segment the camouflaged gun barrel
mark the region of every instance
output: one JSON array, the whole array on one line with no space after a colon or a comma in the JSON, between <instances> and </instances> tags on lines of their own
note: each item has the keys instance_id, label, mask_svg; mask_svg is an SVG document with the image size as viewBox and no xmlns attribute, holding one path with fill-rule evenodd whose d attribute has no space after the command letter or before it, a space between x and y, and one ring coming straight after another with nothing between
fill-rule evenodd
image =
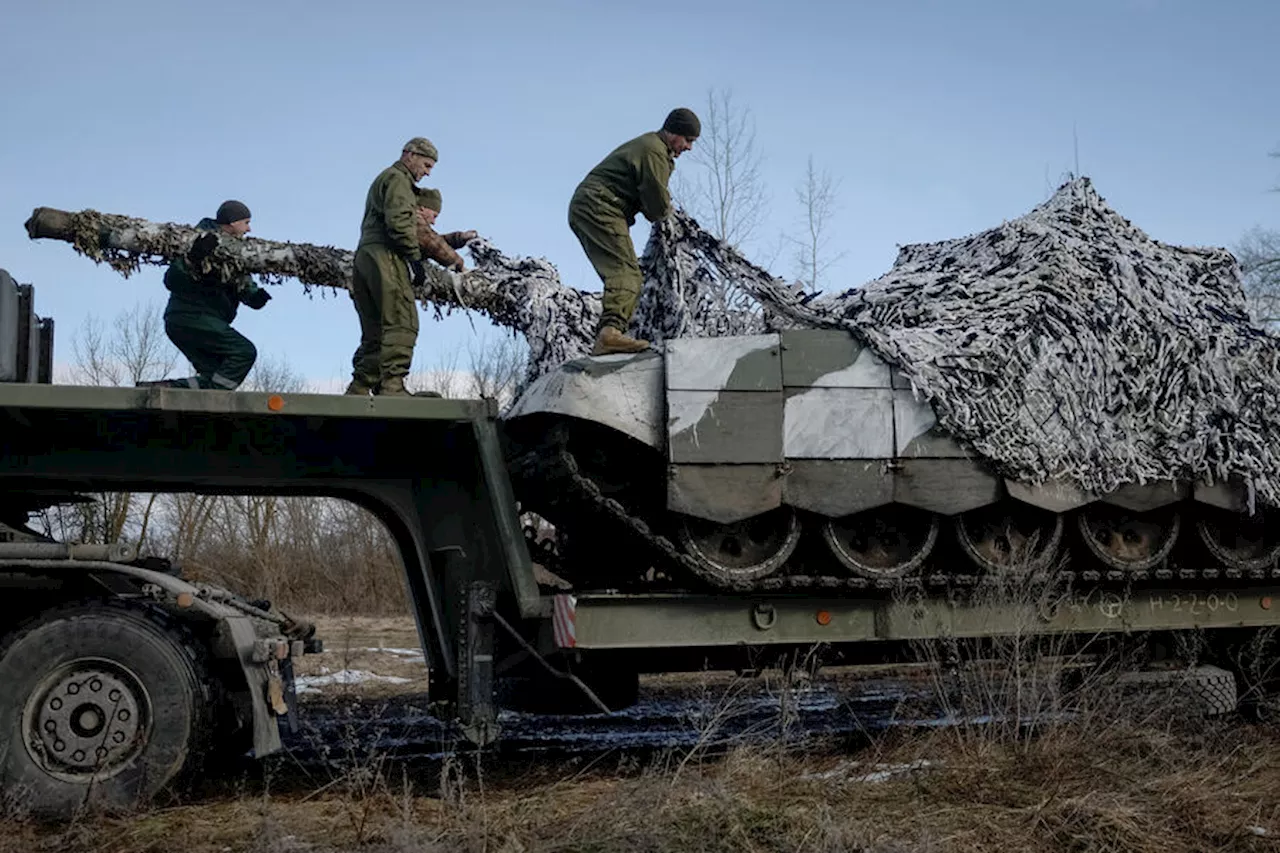
<instances>
[{"instance_id":1,"label":"camouflaged gun barrel","mask_svg":"<svg viewBox=\"0 0 1280 853\"><path fill-rule=\"evenodd\" d=\"M437 310L466 309L480 312L497 324L526 335L530 348L530 371L533 376L589 351L600 312L600 295L563 286L555 267L543 259L508 257L481 238L466 247L477 266L459 276L430 264L426 283L415 291L420 302ZM40 206L25 223L31 239L54 239L71 243L77 252L98 263L106 263L127 278L144 264L165 265L184 255L200 232L192 227L88 210L71 212ZM349 290L355 253L335 247L248 237L243 239L224 239L205 262L205 268L229 276L251 273L267 284L278 284L291 277L307 288L317 286Z\"/></svg>"}]
</instances>

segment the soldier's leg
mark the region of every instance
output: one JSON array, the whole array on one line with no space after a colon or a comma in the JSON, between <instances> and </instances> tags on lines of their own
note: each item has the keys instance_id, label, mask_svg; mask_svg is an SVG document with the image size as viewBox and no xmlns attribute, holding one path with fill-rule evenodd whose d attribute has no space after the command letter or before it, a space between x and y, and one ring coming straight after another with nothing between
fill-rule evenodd
<instances>
[{"instance_id":1,"label":"soldier's leg","mask_svg":"<svg viewBox=\"0 0 1280 853\"><path fill-rule=\"evenodd\" d=\"M419 329L418 314L407 267L404 261L387 248L376 255L382 281L381 298L381 313L382 335L380 354L379 386L381 390L403 390L403 382L410 369Z\"/></svg>"},{"instance_id":2,"label":"soldier's leg","mask_svg":"<svg viewBox=\"0 0 1280 853\"><path fill-rule=\"evenodd\" d=\"M360 343L353 356L352 382L348 387L349 393L364 393L377 388L379 376L379 363L382 333L381 312L381 275L377 264L367 248L359 248L356 253L353 266L353 277L351 297L359 319L361 335Z\"/></svg>"},{"instance_id":3,"label":"soldier's leg","mask_svg":"<svg viewBox=\"0 0 1280 853\"><path fill-rule=\"evenodd\" d=\"M601 328L611 327L625 333L634 312L643 283L643 278L625 220L585 208L574 206L570 210L570 225L603 283Z\"/></svg>"},{"instance_id":4,"label":"soldier's leg","mask_svg":"<svg viewBox=\"0 0 1280 853\"><path fill-rule=\"evenodd\" d=\"M202 315L188 314L166 314L164 320L166 334L174 345L192 365L197 375L188 378L171 380L159 383L172 387L202 388L200 377L209 377L217 370L220 360L211 349L209 338L205 330L205 319Z\"/></svg>"},{"instance_id":5,"label":"soldier's leg","mask_svg":"<svg viewBox=\"0 0 1280 853\"><path fill-rule=\"evenodd\" d=\"M223 357L219 367L211 376L209 381L213 387L233 390L241 385L255 364L257 355L256 346L244 335L225 323L225 327L220 334L218 348Z\"/></svg>"},{"instance_id":6,"label":"soldier's leg","mask_svg":"<svg viewBox=\"0 0 1280 853\"><path fill-rule=\"evenodd\" d=\"M175 344L192 363L196 370L199 387L223 390L234 390L243 382L256 360L257 351L253 343L220 318L207 315L194 315L189 317L166 319L166 331Z\"/></svg>"}]
</instances>

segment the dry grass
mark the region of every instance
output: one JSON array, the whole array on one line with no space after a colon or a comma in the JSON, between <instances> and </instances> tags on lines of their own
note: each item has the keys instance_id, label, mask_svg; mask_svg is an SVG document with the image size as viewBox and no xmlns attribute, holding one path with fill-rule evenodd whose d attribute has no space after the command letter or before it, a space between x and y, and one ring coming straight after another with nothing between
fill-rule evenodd
<instances>
[{"instance_id":1,"label":"dry grass","mask_svg":"<svg viewBox=\"0 0 1280 853\"><path fill-rule=\"evenodd\" d=\"M483 780L456 766L444 796L428 796L422 791L436 780L404 780L391 771L373 786L331 790L323 795L256 795L56 828L10 821L0 849L80 851L339 851L677 851L989 851L1273 851L1280 848L1280 765L1271 759L1280 745L1280 732L1254 727L1134 730L1119 722L1098 732L1075 725L1062 726L1041 737L1018 743L986 743L980 750L948 730L899 735L853 755L814 755L745 748L713 762L696 761L673 774L679 755L639 770Z\"/></svg>"}]
</instances>

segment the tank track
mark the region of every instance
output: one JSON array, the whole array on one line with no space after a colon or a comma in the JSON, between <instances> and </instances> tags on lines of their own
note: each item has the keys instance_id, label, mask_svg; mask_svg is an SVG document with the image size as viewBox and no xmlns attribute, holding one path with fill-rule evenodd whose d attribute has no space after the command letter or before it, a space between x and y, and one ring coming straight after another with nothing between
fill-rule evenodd
<instances>
[{"instance_id":1,"label":"tank track","mask_svg":"<svg viewBox=\"0 0 1280 853\"><path fill-rule=\"evenodd\" d=\"M617 500L605 495L599 484L583 473L564 433L554 429L547 444L516 459L512 467L517 476L537 478L544 488L551 485L560 497L558 514L567 534L572 536L574 526L607 523L629 535L633 547L641 548L653 558L655 567L670 577L691 579L711 590L741 593L797 593L836 592L934 595L991 585L1006 585L1017 578L985 574L980 569L963 572L935 571L894 579L787 572L788 566L765 578L753 580L727 579L709 570ZM1068 556L1064 553L1054 566L1035 574L1036 581L1076 588L1096 586L1135 586L1170 583L1245 583L1280 578L1280 566L1255 569L1167 567L1130 571L1107 568L1067 568ZM536 543L528 536L533 558L554 572L562 557L547 542ZM673 584L650 585L653 591L672 591L688 587L678 581ZM573 517L573 524L564 524L566 517Z\"/></svg>"}]
</instances>

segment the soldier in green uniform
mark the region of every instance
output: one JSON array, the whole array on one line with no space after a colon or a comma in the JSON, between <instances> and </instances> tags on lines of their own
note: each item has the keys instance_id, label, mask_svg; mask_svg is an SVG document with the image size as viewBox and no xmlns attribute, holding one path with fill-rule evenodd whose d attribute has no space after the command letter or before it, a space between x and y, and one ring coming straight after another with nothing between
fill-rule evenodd
<instances>
[{"instance_id":1,"label":"soldier in green uniform","mask_svg":"<svg viewBox=\"0 0 1280 853\"><path fill-rule=\"evenodd\" d=\"M644 351L649 342L626 335L644 281L629 230L638 212L654 223L668 216L671 206L668 184L677 156L690 149L701 131L699 118L687 107L672 110L659 131L648 132L619 146L587 174L577 187L569 205L569 224L603 283L602 314L592 355Z\"/></svg>"},{"instance_id":2,"label":"soldier in green uniform","mask_svg":"<svg viewBox=\"0 0 1280 853\"><path fill-rule=\"evenodd\" d=\"M241 201L229 200L219 206L214 219L203 218L196 227L205 233L197 239L185 257L174 260L164 275L164 284L171 294L164 313L165 333L197 371L191 378L143 382L137 384L190 388L234 390L242 383L256 361L257 352L253 343L231 326L242 303L254 309L261 309L272 297L245 273L227 281L217 273L200 271L201 261L213 252L221 238L242 239L250 230L250 210Z\"/></svg>"},{"instance_id":3,"label":"soldier in green uniform","mask_svg":"<svg viewBox=\"0 0 1280 853\"><path fill-rule=\"evenodd\" d=\"M361 324L361 342L353 357L353 373L346 394L395 396L408 394L403 379L409 371L418 332L418 315L412 287L425 282L426 271L417 233L418 222L416 182L430 173L438 159L437 149L427 138L415 137L404 145L400 158L375 178L367 194L359 241L355 255L351 296Z\"/></svg>"},{"instance_id":4,"label":"soldier in green uniform","mask_svg":"<svg viewBox=\"0 0 1280 853\"><path fill-rule=\"evenodd\" d=\"M435 229L436 220L442 208L442 196L439 190L432 188L417 188L418 239L421 251L428 257L446 268L459 273L465 270L464 259L456 252L478 236L477 231L471 230L458 232L438 233Z\"/></svg>"}]
</instances>

